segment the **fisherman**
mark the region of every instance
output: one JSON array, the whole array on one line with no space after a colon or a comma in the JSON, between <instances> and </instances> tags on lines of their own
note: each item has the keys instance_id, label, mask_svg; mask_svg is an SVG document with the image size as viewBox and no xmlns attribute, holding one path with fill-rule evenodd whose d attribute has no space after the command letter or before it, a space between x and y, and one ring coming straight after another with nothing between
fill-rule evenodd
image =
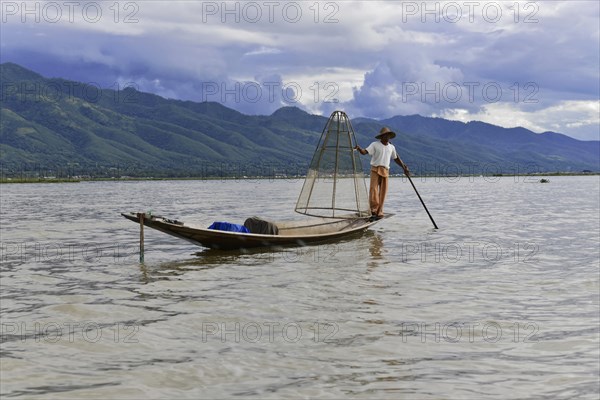
<instances>
[{"instance_id":1,"label":"fisherman","mask_svg":"<svg viewBox=\"0 0 600 400\"><path fill-rule=\"evenodd\" d=\"M403 169L405 174L409 175L410 171L398 155L394 146L390 143L390 139L395 138L396 134L387 127L383 127L375 138L380 140L372 142L365 150L358 145L354 147L363 155L367 154L371 155L370 166L371 164L370 183L369 200L371 212L371 221L378 220L383 218L383 207L388 188L388 182L390 163L391 158Z\"/></svg>"}]
</instances>

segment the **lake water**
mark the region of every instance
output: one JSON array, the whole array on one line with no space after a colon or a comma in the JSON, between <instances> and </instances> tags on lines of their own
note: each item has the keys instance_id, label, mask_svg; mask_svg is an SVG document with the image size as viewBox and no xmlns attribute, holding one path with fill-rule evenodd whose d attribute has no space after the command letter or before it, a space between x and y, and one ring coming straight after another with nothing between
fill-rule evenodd
<instances>
[{"instance_id":1,"label":"lake water","mask_svg":"<svg viewBox=\"0 0 600 400\"><path fill-rule=\"evenodd\" d=\"M269 219L297 218L292 211L303 182L280 180L101 182L1 185L1 395L6 398L104 399L231 398L357 398L366 399L599 398L600 177L582 177L552 177L546 185L530 177L413 179L440 228L436 232L406 179L392 179L385 212L396 213L356 239L317 246L243 252L208 251L149 228L145 230L145 265L138 262L139 227L118 214L127 211L147 211L207 226L216 219L239 223L252 214Z\"/></svg>"}]
</instances>

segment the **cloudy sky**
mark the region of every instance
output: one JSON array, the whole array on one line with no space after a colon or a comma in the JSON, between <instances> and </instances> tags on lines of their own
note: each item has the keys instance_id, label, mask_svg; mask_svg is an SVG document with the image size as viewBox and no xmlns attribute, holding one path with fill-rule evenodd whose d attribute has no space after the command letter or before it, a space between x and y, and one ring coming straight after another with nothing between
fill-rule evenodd
<instances>
[{"instance_id":1,"label":"cloudy sky","mask_svg":"<svg viewBox=\"0 0 600 400\"><path fill-rule=\"evenodd\" d=\"M464 121L479 120L503 126L523 126L537 132L556 131L584 140L600 140L600 10L598 1L383 1L256 1L230 2L214 1L49 1L27 2L1 0L1 62L15 62L49 77L61 77L114 88L132 86L170 98L219 102L248 114L269 114L283 105L294 105L316 114L328 115L334 109L343 109L352 117L386 118L396 115L420 114Z\"/></svg>"}]
</instances>

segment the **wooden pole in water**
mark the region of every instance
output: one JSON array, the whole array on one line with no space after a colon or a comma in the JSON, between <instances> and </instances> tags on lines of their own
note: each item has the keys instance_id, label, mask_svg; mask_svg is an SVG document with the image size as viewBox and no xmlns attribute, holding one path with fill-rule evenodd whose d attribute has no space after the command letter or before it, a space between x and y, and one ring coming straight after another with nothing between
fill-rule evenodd
<instances>
[{"instance_id":1,"label":"wooden pole in water","mask_svg":"<svg viewBox=\"0 0 600 400\"><path fill-rule=\"evenodd\" d=\"M140 243L139 258L139 262L143 264L144 262L144 221L145 213L138 213L138 216L140 224Z\"/></svg>"},{"instance_id":2,"label":"wooden pole in water","mask_svg":"<svg viewBox=\"0 0 600 400\"><path fill-rule=\"evenodd\" d=\"M405 169L404 173L405 175L408 179L411 184L421 203L428 215L436 230L438 227L430 213L421 197L408 173L407 173Z\"/></svg>"}]
</instances>

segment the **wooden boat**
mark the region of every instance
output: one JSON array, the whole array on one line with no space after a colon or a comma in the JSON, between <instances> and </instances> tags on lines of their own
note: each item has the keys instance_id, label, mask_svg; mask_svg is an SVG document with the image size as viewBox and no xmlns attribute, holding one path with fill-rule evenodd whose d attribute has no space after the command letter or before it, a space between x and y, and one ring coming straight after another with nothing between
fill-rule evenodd
<instances>
[{"instance_id":1,"label":"wooden boat","mask_svg":"<svg viewBox=\"0 0 600 400\"><path fill-rule=\"evenodd\" d=\"M296 245L305 245L335 240L364 232L377 221L370 218L370 210L364 172L358 153L354 151L356 139L350 120L343 111L334 111L326 124L314 154L302 189L294 211L312 218L302 220L274 222L278 229L278 234L243 233L217 230L194 226L159 216L143 216L144 225L201 246L218 249L236 249ZM132 213L124 213L124 217L138 223L142 214Z\"/></svg>"},{"instance_id":2,"label":"wooden boat","mask_svg":"<svg viewBox=\"0 0 600 400\"><path fill-rule=\"evenodd\" d=\"M326 242L360 234L379 221L372 221L368 218L350 218L342 219L314 218L292 221L283 221L275 222L279 230L279 235L271 235L223 231L204 228L191 225L178 221L159 216L145 216L143 225L202 246L217 249L238 249L258 247L280 247L294 245L301 246ZM132 221L139 223L138 213L121 213L124 217ZM389 213L384 219L394 215Z\"/></svg>"}]
</instances>

